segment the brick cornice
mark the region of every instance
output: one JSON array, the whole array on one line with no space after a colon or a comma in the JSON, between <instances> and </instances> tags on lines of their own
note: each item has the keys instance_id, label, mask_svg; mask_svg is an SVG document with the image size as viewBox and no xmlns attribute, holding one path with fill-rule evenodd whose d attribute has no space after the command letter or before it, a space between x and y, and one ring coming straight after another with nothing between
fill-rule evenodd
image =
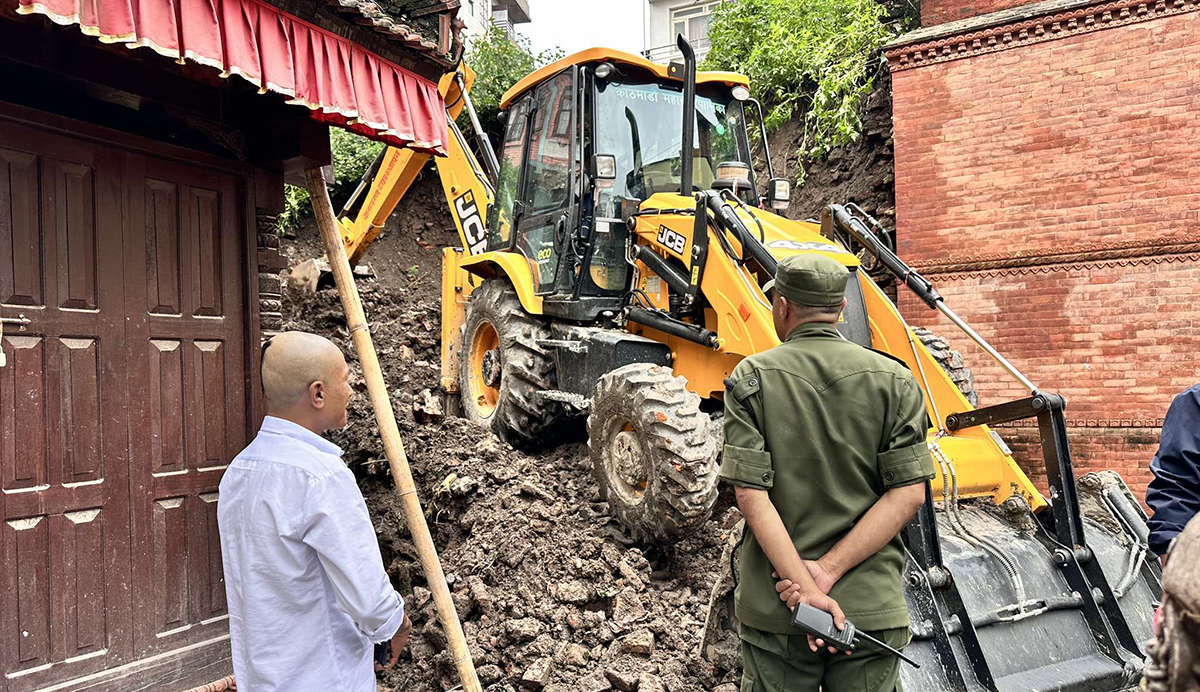
<instances>
[{"instance_id":1,"label":"brick cornice","mask_svg":"<svg viewBox=\"0 0 1200 692\"><path fill-rule=\"evenodd\" d=\"M1040 16L892 47L886 50L885 54L892 72L995 52L1032 44L1173 15L1200 9L1200 0L1115 0L1096 3L1060 12L1051 12Z\"/></svg>"},{"instance_id":2,"label":"brick cornice","mask_svg":"<svg viewBox=\"0 0 1200 692\"><path fill-rule=\"evenodd\" d=\"M1056 272L1112 266L1129 266L1141 264L1159 264L1185 261L1200 262L1200 241L1193 236L1173 236L1148 245L1143 240L1079 246L1070 252L1043 254L997 254L966 256L952 261L915 261L911 263L916 270L929 275L953 275L967 277L987 277Z\"/></svg>"},{"instance_id":3,"label":"brick cornice","mask_svg":"<svg viewBox=\"0 0 1200 692\"><path fill-rule=\"evenodd\" d=\"M1068 417L1066 421L1067 427L1073 429L1088 428L1104 430L1121 429L1139 429L1159 431L1163 426L1164 418L1148 419L1132 419L1126 418L1094 419L1072 418ZM1037 420L1019 420L991 426L1000 429L1011 428L1038 428Z\"/></svg>"}]
</instances>

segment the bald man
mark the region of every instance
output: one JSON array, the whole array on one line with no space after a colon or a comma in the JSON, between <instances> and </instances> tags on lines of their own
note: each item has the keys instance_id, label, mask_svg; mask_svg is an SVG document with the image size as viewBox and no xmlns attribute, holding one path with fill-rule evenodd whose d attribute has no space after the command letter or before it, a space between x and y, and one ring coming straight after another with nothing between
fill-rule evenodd
<instances>
[{"instance_id":1,"label":"bald man","mask_svg":"<svg viewBox=\"0 0 1200 692\"><path fill-rule=\"evenodd\" d=\"M262 349L262 380L267 414L255 439L233 460L220 482L218 516L230 625L233 665L239 692L310 691L375 692L374 645L391 641L389 667L395 664L412 628L402 600L386 575L372 523L354 477L341 459L342 450L320 436L324 431L345 427L350 396L349 368L340 350L326 338L302 332L288 332L273 337Z\"/></svg>"}]
</instances>

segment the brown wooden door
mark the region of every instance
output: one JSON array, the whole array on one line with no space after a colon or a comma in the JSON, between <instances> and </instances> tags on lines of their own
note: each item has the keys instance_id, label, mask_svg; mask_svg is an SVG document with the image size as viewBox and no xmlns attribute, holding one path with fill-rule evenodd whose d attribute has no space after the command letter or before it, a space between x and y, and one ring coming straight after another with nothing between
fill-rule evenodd
<instances>
[{"instance_id":1,"label":"brown wooden door","mask_svg":"<svg viewBox=\"0 0 1200 692\"><path fill-rule=\"evenodd\" d=\"M9 363L0 370L0 655L3 665L0 692L26 691L121 666L136 666L139 659L222 636L227 630L216 516L216 491L222 469L247 440L245 285L245 223L239 215L240 182L236 177L0 120L0 317L29 319L25 330L6 324L2 344Z\"/></svg>"},{"instance_id":2,"label":"brown wooden door","mask_svg":"<svg viewBox=\"0 0 1200 692\"><path fill-rule=\"evenodd\" d=\"M130 157L128 208L131 218L126 266L127 321L131 386L143 395L131 399L134 586L142 605L134 611L135 649L140 657L195 643L227 632L226 603L216 516L217 490L223 469L246 443L247 417L243 272L244 238L239 220L235 180L225 175L145 157Z\"/></svg>"}]
</instances>

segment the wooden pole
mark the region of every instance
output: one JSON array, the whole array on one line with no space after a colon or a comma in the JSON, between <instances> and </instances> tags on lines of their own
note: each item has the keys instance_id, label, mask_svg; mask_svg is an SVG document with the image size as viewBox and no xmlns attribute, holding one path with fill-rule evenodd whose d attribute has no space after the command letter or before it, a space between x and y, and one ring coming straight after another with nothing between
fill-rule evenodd
<instances>
[{"instance_id":1,"label":"wooden pole","mask_svg":"<svg viewBox=\"0 0 1200 692\"><path fill-rule=\"evenodd\" d=\"M423 514L387 389L369 331L361 301L342 242L324 179L318 167L306 170L306 181L316 220L347 318L347 322L362 368L398 496L443 627L448 639L450 651L461 680L464 692L481 692L481 688L436 549Z\"/></svg>"}]
</instances>

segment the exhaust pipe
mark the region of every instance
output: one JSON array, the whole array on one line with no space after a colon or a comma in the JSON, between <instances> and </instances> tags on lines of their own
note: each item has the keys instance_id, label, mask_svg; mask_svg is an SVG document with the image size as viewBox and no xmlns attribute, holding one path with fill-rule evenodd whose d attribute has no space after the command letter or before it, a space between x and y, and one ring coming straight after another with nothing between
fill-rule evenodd
<instances>
[{"instance_id":1,"label":"exhaust pipe","mask_svg":"<svg viewBox=\"0 0 1200 692\"><path fill-rule=\"evenodd\" d=\"M697 62L693 48L683 35L679 34L677 38L678 47L684 58L683 124L682 133L680 195L691 198L693 191L693 143L695 124L695 106Z\"/></svg>"}]
</instances>

